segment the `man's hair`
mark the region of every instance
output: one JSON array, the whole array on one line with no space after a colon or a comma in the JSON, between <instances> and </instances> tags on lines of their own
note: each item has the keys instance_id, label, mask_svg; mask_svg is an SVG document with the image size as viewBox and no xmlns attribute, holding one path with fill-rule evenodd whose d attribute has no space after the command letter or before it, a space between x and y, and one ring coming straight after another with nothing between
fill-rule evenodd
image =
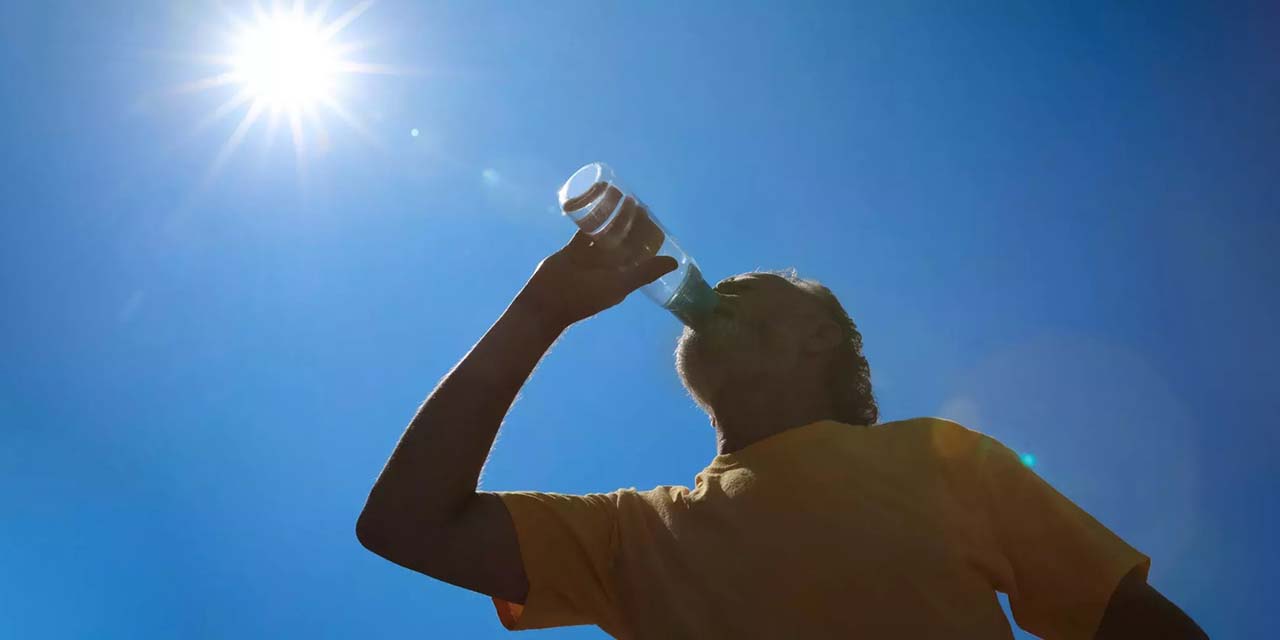
<instances>
[{"instance_id":1,"label":"man's hair","mask_svg":"<svg viewBox=\"0 0 1280 640\"><path fill-rule=\"evenodd\" d=\"M814 298L832 321L840 327L843 337L827 371L828 389L835 407L834 420L855 425L872 425L878 422L878 405L872 389L869 365L862 352L862 337L854 322L831 290L817 281L799 277L794 267L784 270L763 272L783 277L794 285Z\"/></svg>"}]
</instances>

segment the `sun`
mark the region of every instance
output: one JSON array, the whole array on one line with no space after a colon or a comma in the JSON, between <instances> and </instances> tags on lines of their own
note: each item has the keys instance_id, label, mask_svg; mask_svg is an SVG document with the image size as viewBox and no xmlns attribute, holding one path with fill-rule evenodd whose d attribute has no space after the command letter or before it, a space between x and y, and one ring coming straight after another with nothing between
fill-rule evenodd
<instances>
[{"instance_id":1,"label":"sun","mask_svg":"<svg viewBox=\"0 0 1280 640\"><path fill-rule=\"evenodd\" d=\"M407 72L386 65L351 59L370 46L372 41L350 42L341 39L342 32L371 7L373 0L359 1L334 17L329 17L328 10L341 2L323 1L310 10L304 0L276 0L267 8L255 2L243 16L226 11L225 50L215 54L194 57L215 67L214 73L169 89L176 94L230 88L231 95L192 127L193 134L207 129L235 112L244 113L221 147L204 177L206 185L219 173L258 122L266 122L266 147L270 147L279 129L288 129L300 177L308 157L314 150L327 148L329 137L324 116L336 116L369 143L379 144L359 116L347 108L344 98L353 98L342 80L356 74L403 75Z\"/></svg>"},{"instance_id":2,"label":"sun","mask_svg":"<svg viewBox=\"0 0 1280 640\"><path fill-rule=\"evenodd\" d=\"M312 17L298 11L278 12L259 16L257 21L243 26L236 36L231 65L235 80L251 95L269 108L287 110L310 108L323 101L332 100L335 82L344 63L339 50L326 35L322 25Z\"/></svg>"}]
</instances>

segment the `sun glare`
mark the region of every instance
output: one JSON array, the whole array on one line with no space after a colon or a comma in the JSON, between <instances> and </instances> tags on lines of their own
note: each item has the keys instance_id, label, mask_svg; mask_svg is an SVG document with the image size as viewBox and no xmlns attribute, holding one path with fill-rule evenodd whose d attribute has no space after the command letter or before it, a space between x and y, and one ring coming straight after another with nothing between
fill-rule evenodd
<instances>
[{"instance_id":1,"label":"sun glare","mask_svg":"<svg viewBox=\"0 0 1280 640\"><path fill-rule=\"evenodd\" d=\"M257 23L246 26L237 36L232 68L237 80L251 95L275 109L309 108L323 99L333 99L332 92L341 61L334 46L325 38L321 26L304 15L292 12L263 16Z\"/></svg>"},{"instance_id":2,"label":"sun glare","mask_svg":"<svg viewBox=\"0 0 1280 640\"><path fill-rule=\"evenodd\" d=\"M305 0L275 1L268 7L251 5L245 16L227 12L226 49L214 55L197 57L218 67L215 74L176 86L171 91L183 93L230 87L231 95L193 126L193 133L204 130L237 111L244 113L219 150L205 177L206 184L218 173L258 122L266 121L266 149L281 129L288 130L301 178L308 155L328 149L329 139L324 116L336 116L368 142L378 144L360 117L349 110L343 98L352 99L352 87L344 86L343 78L361 74L399 74L403 73L385 65L349 59L370 45L371 40L355 43L341 39L342 32L372 6L373 0L361 0L332 18L327 15L334 1L319 2L317 8L308 9Z\"/></svg>"}]
</instances>

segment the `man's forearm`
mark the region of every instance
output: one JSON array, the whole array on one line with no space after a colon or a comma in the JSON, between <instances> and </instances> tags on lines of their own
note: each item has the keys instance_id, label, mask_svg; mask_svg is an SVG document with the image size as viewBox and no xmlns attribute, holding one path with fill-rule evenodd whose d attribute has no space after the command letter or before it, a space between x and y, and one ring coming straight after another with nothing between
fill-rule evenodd
<instances>
[{"instance_id":1,"label":"man's forearm","mask_svg":"<svg viewBox=\"0 0 1280 640\"><path fill-rule=\"evenodd\" d=\"M1146 582L1145 569L1135 567L1120 582L1112 596L1095 635L1095 640L1140 640L1148 638L1164 640L1188 639L1193 640L1207 639L1207 635L1193 619Z\"/></svg>"},{"instance_id":2,"label":"man's forearm","mask_svg":"<svg viewBox=\"0 0 1280 640\"><path fill-rule=\"evenodd\" d=\"M566 328L544 320L523 290L479 341L433 391L412 420L373 487L361 517L361 526L374 526L369 521L382 522L400 532L445 521L457 514L474 494L481 471L500 426L515 397L543 355Z\"/></svg>"}]
</instances>

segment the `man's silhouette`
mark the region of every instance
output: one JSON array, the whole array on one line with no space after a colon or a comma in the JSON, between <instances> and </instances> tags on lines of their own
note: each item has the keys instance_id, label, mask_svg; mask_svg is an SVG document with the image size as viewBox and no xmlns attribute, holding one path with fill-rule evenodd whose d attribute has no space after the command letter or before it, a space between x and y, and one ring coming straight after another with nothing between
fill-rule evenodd
<instances>
[{"instance_id":1,"label":"man's silhouette","mask_svg":"<svg viewBox=\"0 0 1280 640\"><path fill-rule=\"evenodd\" d=\"M492 597L502 624L511 630L594 624L618 638L1011 638L995 592L1007 592L1018 625L1045 638L1203 638L1195 623L1145 582L1150 561L1023 466L1015 454L991 438L944 419L922 418L880 424L859 332L829 289L791 274L748 273L716 285L722 301L714 316L683 333L675 353L679 377L716 429L718 455L696 476L694 489L678 486L583 495L477 491L478 478L507 409L540 358L571 324L619 303L627 294L676 267L671 257L650 258L636 267L616 268L582 232L541 263L505 312L419 409L374 486L356 527L362 545L401 566Z\"/></svg>"}]
</instances>

